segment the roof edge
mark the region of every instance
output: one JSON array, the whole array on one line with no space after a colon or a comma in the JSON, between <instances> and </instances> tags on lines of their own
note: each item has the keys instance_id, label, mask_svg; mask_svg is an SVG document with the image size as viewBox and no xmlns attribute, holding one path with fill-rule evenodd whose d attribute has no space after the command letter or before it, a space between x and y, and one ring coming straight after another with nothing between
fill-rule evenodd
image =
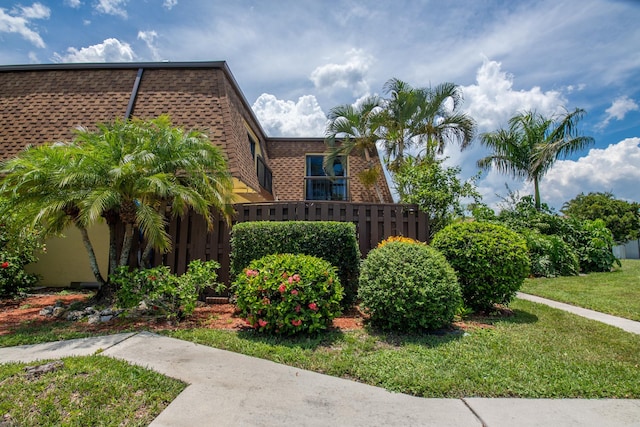
<instances>
[{"instance_id":1,"label":"roof edge","mask_svg":"<svg viewBox=\"0 0 640 427\"><path fill-rule=\"evenodd\" d=\"M220 68L229 71L226 61L199 61L175 62L167 61L165 62L104 62L82 63L56 63L38 64L0 65L0 72L17 71L40 71L96 69L134 69L143 68L150 69L173 68Z\"/></svg>"}]
</instances>

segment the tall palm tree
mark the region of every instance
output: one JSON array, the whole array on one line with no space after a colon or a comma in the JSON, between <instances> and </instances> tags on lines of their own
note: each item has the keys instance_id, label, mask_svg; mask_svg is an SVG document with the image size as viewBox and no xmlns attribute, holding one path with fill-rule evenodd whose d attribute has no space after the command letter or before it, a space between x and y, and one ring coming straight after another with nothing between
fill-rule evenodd
<instances>
[{"instance_id":1,"label":"tall palm tree","mask_svg":"<svg viewBox=\"0 0 640 427\"><path fill-rule=\"evenodd\" d=\"M540 210L541 206L539 187L540 180L559 158L583 150L594 143L594 138L580 135L577 128L577 123L586 114L583 109L577 108L572 112L553 117L546 117L534 111L528 111L517 114L509 120L509 127L481 135L481 143L494 151L492 154L481 159L477 163L479 167L487 169L493 166L500 172L510 174L515 178L525 178L534 183L534 197L536 209Z\"/></svg>"},{"instance_id":2,"label":"tall palm tree","mask_svg":"<svg viewBox=\"0 0 640 427\"><path fill-rule=\"evenodd\" d=\"M378 184L380 175L382 171L378 162L374 161L374 157L377 157L377 142L379 138L377 134L377 116L381 111L382 102L378 96L371 96L366 98L357 106L347 104L335 107L330 110L328 117L329 121L325 133L325 141L328 151L325 157L325 168L331 173L334 169L330 166L340 157L346 157L355 152L364 157L367 167L357 176L367 189L374 188L380 203L384 203L384 198Z\"/></svg>"},{"instance_id":3,"label":"tall palm tree","mask_svg":"<svg viewBox=\"0 0 640 427\"><path fill-rule=\"evenodd\" d=\"M403 163L406 150L415 147L422 150L420 157L434 159L437 154L442 154L447 143L458 143L462 149L469 146L474 137L476 126L475 121L465 113L460 110L463 98L459 86L452 83L444 83L428 88L414 88L406 82L394 78L386 82L383 88L385 93L389 95L379 126L386 151L386 159L391 171L397 170Z\"/></svg>"}]
</instances>

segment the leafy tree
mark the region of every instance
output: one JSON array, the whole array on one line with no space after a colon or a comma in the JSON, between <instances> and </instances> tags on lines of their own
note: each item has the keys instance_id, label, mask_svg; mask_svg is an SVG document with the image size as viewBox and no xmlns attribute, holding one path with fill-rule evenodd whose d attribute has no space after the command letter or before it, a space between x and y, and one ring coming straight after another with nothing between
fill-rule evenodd
<instances>
[{"instance_id":1,"label":"leafy tree","mask_svg":"<svg viewBox=\"0 0 640 427\"><path fill-rule=\"evenodd\" d=\"M325 165L332 165L337 158L349 156L354 151L365 159L367 167L357 176L368 190L374 188L380 203L385 202L378 183L382 170L378 162L374 161L374 157L377 157L377 148L376 144L379 138L377 134L379 121L376 116L381 112L382 100L376 96L371 96L366 98L357 106L347 104L335 107L328 114L329 121L325 134L325 142L328 148L328 153L325 159ZM327 171L333 173L333 167L326 167Z\"/></svg>"},{"instance_id":2,"label":"leafy tree","mask_svg":"<svg viewBox=\"0 0 640 427\"><path fill-rule=\"evenodd\" d=\"M474 120L460 110L463 98L459 86L449 82L426 88L414 88L406 82L393 78L386 82L383 89L389 98L385 100L384 111L378 116L382 121L379 125L381 139L384 143L387 164L391 171L397 171L404 161L406 149L415 148L422 149L421 157L435 159L436 154L442 154L447 143L456 142L464 149L469 145L474 137L476 126Z\"/></svg>"},{"instance_id":3,"label":"leafy tree","mask_svg":"<svg viewBox=\"0 0 640 427\"><path fill-rule=\"evenodd\" d=\"M510 174L515 177L525 178L534 184L535 207L540 211L541 205L539 187L539 181L553 165L557 159L581 150L594 143L594 138L580 135L577 128L578 121L586 114L584 110L576 108L573 112L555 117L546 117L533 111L524 112L516 115L509 120L509 127L481 135L481 143L493 150L493 154L481 159L477 163L479 167L487 169L493 166L500 172Z\"/></svg>"},{"instance_id":4,"label":"leafy tree","mask_svg":"<svg viewBox=\"0 0 640 427\"><path fill-rule=\"evenodd\" d=\"M429 217L429 240L437 232L450 223L456 217L462 216L464 211L462 199L471 198L477 203L481 198L474 185L476 177L466 182L461 182L458 176L461 170L459 167L443 167L443 160L438 160L407 158L393 177L401 203L417 204L420 210L427 213Z\"/></svg>"},{"instance_id":5,"label":"leafy tree","mask_svg":"<svg viewBox=\"0 0 640 427\"><path fill-rule=\"evenodd\" d=\"M561 212L568 216L583 220L594 220L599 219L603 220L607 228L611 231L616 242L624 242L630 240L638 239L640 235L640 203L616 199L613 194L609 192L603 193L598 192L594 193L593 192L586 195L582 193L577 196L563 205Z\"/></svg>"},{"instance_id":6,"label":"leafy tree","mask_svg":"<svg viewBox=\"0 0 640 427\"><path fill-rule=\"evenodd\" d=\"M74 142L69 144L51 144L29 149L5 164L2 171L5 176L0 191L0 195L6 197L14 209L29 223L44 223L45 236L62 231L67 225L74 225L80 229L96 280L103 284L109 285L99 270L87 231L87 227L105 218L110 230L109 268L113 272L118 265L128 265L132 241L138 231L147 243L144 254L148 255L153 248L165 253L172 245L166 230L167 216L182 216L190 208L203 215L212 227L212 207L229 216L231 206L232 182L221 150L210 143L205 134L173 127L167 116L148 121L118 121L109 125L99 124L97 131L79 130ZM116 247L115 230L119 221L126 227L121 247ZM103 286L105 296L110 296L112 289L108 286Z\"/></svg>"}]
</instances>

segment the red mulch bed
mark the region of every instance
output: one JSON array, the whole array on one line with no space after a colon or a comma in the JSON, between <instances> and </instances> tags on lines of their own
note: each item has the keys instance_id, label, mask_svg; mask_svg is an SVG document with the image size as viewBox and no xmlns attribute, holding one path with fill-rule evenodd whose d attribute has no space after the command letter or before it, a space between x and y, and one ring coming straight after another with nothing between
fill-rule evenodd
<instances>
[{"instance_id":1,"label":"red mulch bed","mask_svg":"<svg viewBox=\"0 0 640 427\"><path fill-rule=\"evenodd\" d=\"M143 317L132 319L117 318L111 321L99 324L90 325L85 322L76 322L71 329L99 332L115 332L136 327L153 330L203 328L231 330L244 330L249 328L243 318L238 316L233 305L229 304L212 304L196 308L194 314L178 324L172 323L156 317ZM61 293L58 289L46 289L19 299L6 299L0 300L0 335L8 334L25 322L32 322L39 325L54 324L63 320L38 314L42 308L53 305L58 301L62 301L66 305L79 301L87 301L93 296L90 292L77 291ZM351 330L363 328L364 317L358 309L353 309L333 321L333 327L342 330Z\"/></svg>"}]
</instances>

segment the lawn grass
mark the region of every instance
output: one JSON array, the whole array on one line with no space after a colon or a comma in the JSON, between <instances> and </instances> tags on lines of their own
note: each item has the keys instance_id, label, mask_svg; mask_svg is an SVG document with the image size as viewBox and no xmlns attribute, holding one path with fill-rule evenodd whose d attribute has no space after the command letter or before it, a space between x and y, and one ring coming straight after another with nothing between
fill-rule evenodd
<instances>
[{"instance_id":1,"label":"lawn grass","mask_svg":"<svg viewBox=\"0 0 640 427\"><path fill-rule=\"evenodd\" d=\"M521 290L523 292L582 307L633 320L640 321L640 260L621 260L623 266L607 273L592 273L588 275L552 278L545 278L527 279Z\"/></svg>"},{"instance_id":2,"label":"lawn grass","mask_svg":"<svg viewBox=\"0 0 640 427\"><path fill-rule=\"evenodd\" d=\"M334 332L314 338L289 338L263 337L251 332L236 333L227 331L203 329L167 331L170 336L332 375L356 380L396 391L425 397L452 398L475 396L491 397L568 398L640 398L640 337L606 325L528 301L516 300L510 305L515 311L515 316L491 321L493 327L443 335L408 335L378 334L366 331Z\"/></svg>"},{"instance_id":3,"label":"lawn grass","mask_svg":"<svg viewBox=\"0 0 640 427\"><path fill-rule=\"evenodd\" d=\"M0 364L0 413L5 418L0 420L0 425L29 426L57 426L64 425L87 426L147 426L186 386L183 382L163 376L155 372L117 360L102 356L62 358L64 365L59 369L31 379L24 370L25 366L37 366L45 362Z\"/></svg>"}]
</instances>

